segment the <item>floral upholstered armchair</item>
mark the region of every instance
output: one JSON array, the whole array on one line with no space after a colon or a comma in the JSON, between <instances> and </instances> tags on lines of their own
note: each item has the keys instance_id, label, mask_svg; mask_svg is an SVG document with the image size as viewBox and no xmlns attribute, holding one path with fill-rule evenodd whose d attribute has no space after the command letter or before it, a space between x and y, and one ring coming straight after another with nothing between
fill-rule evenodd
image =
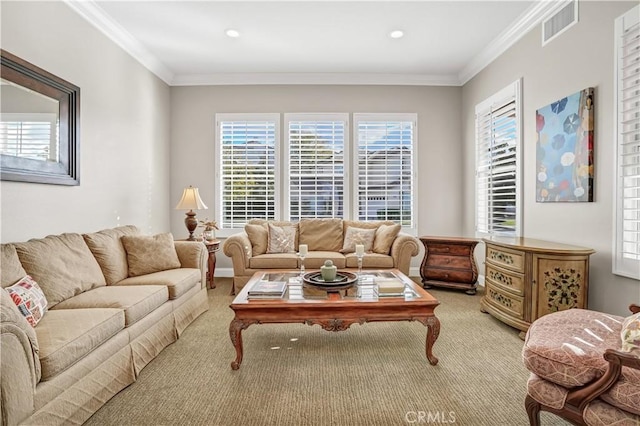
<instances>
[{"instance_id":1,"label":"floral upholstered armchair","mask_svg":"<svg viewBox=\"0 0 640 426\"><path fill-rule=\"evenodd\" d=\"M539 414L541 410L553 413L577 425L640 425L640 306L634 304L629 307L633 314L627 318L583 309L571 309L544 316L532 323L527 333L523 350L523 360L526 367L531 373L527 385L526 408L531 426L540 425Z\"/></svg>"}]
</instances>

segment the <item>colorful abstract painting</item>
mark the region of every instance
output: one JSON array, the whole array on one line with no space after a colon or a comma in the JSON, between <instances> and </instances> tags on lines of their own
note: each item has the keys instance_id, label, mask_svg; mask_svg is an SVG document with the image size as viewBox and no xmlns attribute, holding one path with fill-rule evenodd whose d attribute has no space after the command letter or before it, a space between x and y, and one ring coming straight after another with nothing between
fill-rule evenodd
<instances>
[{"instance_id":1,"label":"colorful abstract painting","mask_svg":"<svg viewBox=\"0 0 640 426\"><path fill-rule=\"evenodd\" d=\"M593 156L594 140L594 88L588 88L550 104L536 111L537 151L536 202L593 202L594 166Z\"/></svg>"}]
</instances>

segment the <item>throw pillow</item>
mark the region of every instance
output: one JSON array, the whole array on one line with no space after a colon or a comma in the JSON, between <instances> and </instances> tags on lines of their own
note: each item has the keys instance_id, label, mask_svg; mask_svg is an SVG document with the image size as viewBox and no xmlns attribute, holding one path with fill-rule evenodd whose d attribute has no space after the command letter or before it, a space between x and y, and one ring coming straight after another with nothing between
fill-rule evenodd
<instances>
[{"instance_id":1,"label":"throw pillow","mask_svg":"<svg viewBox=\"0 0 640 426\"><path fill-rule=\"evenodd\" d=\"M393 225L381 225L376 231L373 247L373 252L380 254L389 254L393 243L397 236L401 230L401 224L395 224Z\"/></svg>"},{"instance_id":2,"label":"throw pillow","mask_svg":"<svg viewBox=\"0 0 640 426\"><path fill-rule=\"evenodd\" d=\"M270 223L268 225L269 231L269 235L267 253L271 254L276 253L288 253L295 252L295 242L296 228L292 226L277 226Z\"/></svg>"},{"instance_id":3,"label":"throw pillow","mask_svg":"<svg viewBox=\"0 0 640 426\"><path fill-rule=\"evenodd\" d=\"M621 332L622 346L621 350L624 352L632 352L634 356L640 357L640 313L637 313L626 318L623 323Z\"/></svg>"},{"instance_id":4,"label":"throw pillow","mask_svg":"<svg viewBox=\"0 0 640 426\"><path fill-rule=\"evenodd\" d=\"M172 234L167 233L152 236L136 235L126 235L121 237L127 256L129 277L133 277L171 269L176 269L182 267L176 251Z\"/></svg>"},{"instance_id":5,"label":"throw pillow","mask_svg":"<svg viewBox=\"0 0 640 426\"><path fill-rule=\"evenodd\" d=\"M371 252L376 232L376 229L365 229L352 227L348 227L345 235L343 247L340 251L342 253L351 253L355 252L355 246L360 244L364 246L364 252Z\"/></svg>"},{"instance_id":6,"label":"throw pillow","mask_svg":"<svg viewBox=\"0 0 640 426\"><path fill-rule=\"evenodd\" d=\"M125 235L137 235L141 233L137 227L129 225L130 226L123 226L83 235L84 240L99 264L101 268L106 281L107 285L112 285L128 277L127 255L125 250L121 241L121 237Z\"/></svg>"},{"instance_id":7,"label":"throw pillow","mask_svg":"<svg viewBox=\"0 0 640 426\"><path fill-rule=\"evenodd\" d=\"M19 280L16 284L6 288L7 291L20 312L26 319L33 328L42 318L47 310L47 301L43 291L31 277L28 275Z\"/></svg>"},{"instance_id":8,"label":"throw pillow","mask_svg":"<svg viewBox=\"0 0 640 426\"><path fill-rule=\"evenodd\" d=\"M252 256L255 256L263 254L267 252L268 244L269 231L267 226L260 224L248 224L244 226L252 247Z\"/></svg>"}]
</instances>

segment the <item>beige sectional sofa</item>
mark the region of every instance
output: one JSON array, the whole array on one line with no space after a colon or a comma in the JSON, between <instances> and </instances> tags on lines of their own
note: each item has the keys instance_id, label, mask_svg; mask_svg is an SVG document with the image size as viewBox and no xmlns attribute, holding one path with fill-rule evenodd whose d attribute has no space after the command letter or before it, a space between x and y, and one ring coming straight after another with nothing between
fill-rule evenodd
<instances>
[{"instance_id":1,"label":"beige sectional sofa","mask_svg":"<svg viewBox=\"0 0 640 426\"><path fill-rule=\"evenodd\" d=\"M296 269L300 267L300 258L296 253L300 244L308 245L308 253L305 257L304 264L307 270L320 268L325 260L331 260L339 268L357 268L357 258L353 250L353 244L348 248L354 230L373 230L374 235L363 260L363 269L398 269L408 275L412 256L418 255L420 246L418 239L400 231L400 226L388 221L354 221L333 219L303 219L299 222L271 221L260 219L253 219L248 222L244 231L227 238L223 245L223 253L232 259L235 291L241 289L256 271L267 269ZM279 241L275 241L282 229L290 229L293 242L287 250L272 249Z\"/></svg>"},{"instance_id":2,"label":"beige sectional sofa","mask_svg":"<svg viewBox=\"0 0 640 426\"><path fill-rule=\"evenodd\" d=\"M27 424L42 425L83 423L111 397L136 380L141 370L168 345L174 342L191 322L208 308L206 288L206 248L199 242L173 241L172 235L143 236L135 226L125 226L89 234L66 234L2 245L0 331L0 425ZM48 302L47 310L35 327L27 323L6 289L28 274L38 283Z\"/></svg>"}]
</instances>

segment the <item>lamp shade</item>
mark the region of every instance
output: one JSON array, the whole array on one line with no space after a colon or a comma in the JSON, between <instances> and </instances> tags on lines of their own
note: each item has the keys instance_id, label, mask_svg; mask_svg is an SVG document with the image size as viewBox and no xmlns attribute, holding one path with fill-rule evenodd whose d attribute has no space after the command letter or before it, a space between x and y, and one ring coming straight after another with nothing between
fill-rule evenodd
<instances>
[{"instance_id":1,"label":"lamp shade","mask_svg":"<svg viewBox=\"0 0 640 426\"><path fill-rule=\"evenodd\" d=\"M198 189L191 186L184 189L181 200L179 202L174 209L192 210L193 209L206 209L208 208L204 203L200 197Z\"/></svg>"}]
</instances>

